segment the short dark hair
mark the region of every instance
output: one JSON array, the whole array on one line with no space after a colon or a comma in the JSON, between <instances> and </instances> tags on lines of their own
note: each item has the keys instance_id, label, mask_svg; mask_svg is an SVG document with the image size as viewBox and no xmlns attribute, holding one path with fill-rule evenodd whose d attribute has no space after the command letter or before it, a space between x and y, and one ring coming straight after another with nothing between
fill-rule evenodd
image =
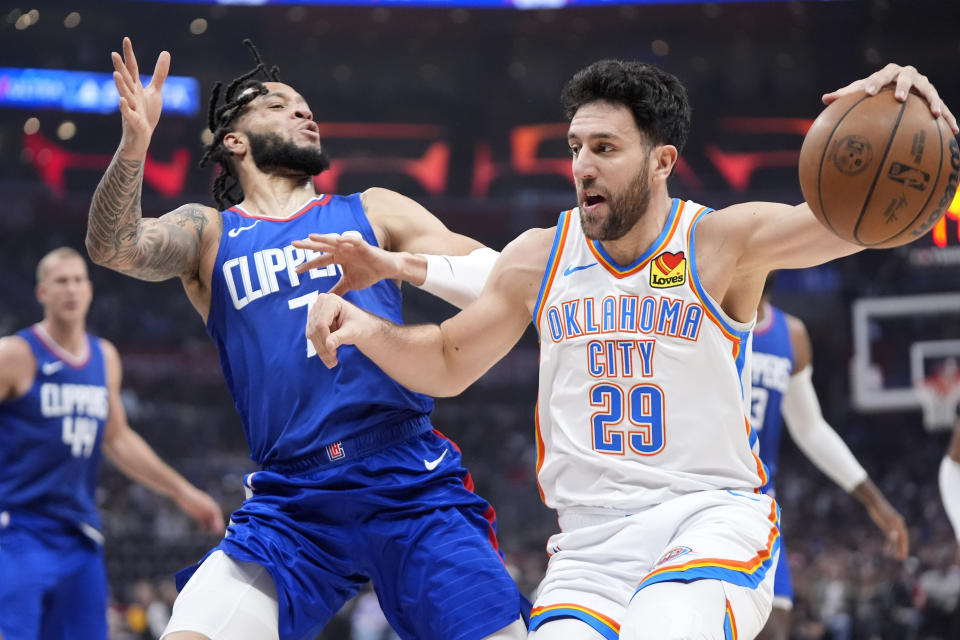
<instances>
[{"instance_id":1,"label":"short dark hair","mask_svg":"<svg viewBox=\"0 0 960 640\"><path fill-rule=\"evenodd\" d=\"M632 111L637 126L653 144L671 144L681 152L686 143L690 128L691 110L685 88L676 77L651 64L616 60L600 60L577 72L564 88L561 94L561 101L566 118L570 121L581 106L598 101L603 101L624 105Z\"/></svg>"}]
</instances>

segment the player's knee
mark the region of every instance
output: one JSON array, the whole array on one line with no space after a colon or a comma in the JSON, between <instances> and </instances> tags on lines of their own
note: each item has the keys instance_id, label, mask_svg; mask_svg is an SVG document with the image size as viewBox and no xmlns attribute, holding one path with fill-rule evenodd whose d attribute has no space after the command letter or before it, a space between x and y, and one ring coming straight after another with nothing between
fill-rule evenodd
<instances>
[{"instance_id":1,"label":"player's knee","mask_svg":"<svg viewBox=\"0 0 960 640\"><path fill-rule=\"evenodd\" d=\"M207 636L198 633L185 631L183 632L175 632L162 636L162 640L210 640Z\"/></svg>"},{"instance_id":2,"label":"player's knee","mask_svg":"<svg viewBox=\"0 0 960 640\"><path fill-rule=\"evenodd\" d=\"M646 587L638 593L628 607L621 625L620 640L702 640L707 638L722 637L727 602L722 583L714 580L702 580L689 583L665 582Z\"/></svg>"}]
</instances>

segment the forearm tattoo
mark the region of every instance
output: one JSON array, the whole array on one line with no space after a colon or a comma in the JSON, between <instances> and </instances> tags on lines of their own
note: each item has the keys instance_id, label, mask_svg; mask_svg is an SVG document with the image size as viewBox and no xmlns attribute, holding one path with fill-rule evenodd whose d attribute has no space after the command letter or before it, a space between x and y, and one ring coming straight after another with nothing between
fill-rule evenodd
<instances>
[{"instance_id":1,"label":"forearm tattoo","mask_svg":"<svg viewBox=\"0 0 960 640\"><path fill-rule=\"evenodd\" d=\"M95 192L89 212L86 245L92 261L132 276L146 280L165 280L197 268L202 235L208 221L203 209L196 205L186 205L157 219L142 219L141 196L144 161L114 158Z\"/></svg>"}]
</instances>

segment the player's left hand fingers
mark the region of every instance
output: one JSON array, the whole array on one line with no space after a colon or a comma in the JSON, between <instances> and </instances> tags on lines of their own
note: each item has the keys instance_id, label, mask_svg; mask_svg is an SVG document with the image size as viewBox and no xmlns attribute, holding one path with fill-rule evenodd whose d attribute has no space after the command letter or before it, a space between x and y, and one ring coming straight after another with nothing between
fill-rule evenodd
<instances>
[{"instance_id":1,"label":"player's left hand fingers","mask_svg":"<svg viewBox=\"0 0 960 640\"><path fill-rule=\"evenodd\" d=\"M161 90L169 72L170 66L170 55L168 51L163 51L159 54L149 86L157 90Z\"/></svg>"},{"instance_id":2,"label":"player's left hand fingers","mask_svg":"<svg viewBox=\"0 0 960 640\"><path fill-rule=\"evenodd\" d=\"M320 294L317 300L312 306L308 315L305 331L307 337L314 346L322 362L329 368L337 366L336 347L329 349L327 345L327 340L342 308L343 300L337 296L328 294Z\"/></svg>"},{"instance_id":3,"label":"player's left hand fingers","mask_svg":"<svg viewBox=\"0 0 960 640\"><path fill-rule=\"evenodd\" d=\"M941 113L954 135L960 134L960 126L955 116L946 104L941 102Z\"/></svg>"},{"instance_id":4,"label":"player's left hand fingers","mask_svg":"<svg viewBox=\"0 0 960 640\"><path fill-rule=\"evenodd\" d=\"M832 92L822 95L821 99L824 104L828 105L843 96L853 92L865 90L865 80L858 80Z\"/></svg>"},{"instance_id":5,"label":"player's left hand fingers","mask_svg":"<svg viewBox=\"0 0 960 640\"><path fill-rule=\"evenodd\" d=\"M334 260L334 253L337 247L336 237L331 235L317 234L312 234L307 238L293 241L290 245L296 248L316 252L321 254L299 265L296 269L296 273L302 274L311 269L329 266Z\"/></svg>"},{"instance_id":6,"label":"player's left hand fingers","mask_svg":"<svg viewBox=\"0 0 960 640\"><path fill-rule=\"evenodd\" d=\"M123 42L123 55L124 63L132 79L135 86L139 86L140 82L138 64L132 46L132 40L128 37L124 37Z\"/></svg>"},{"instance_id":7,"label":"player's left hand fingers","mask_svg":"<svg viewBox=\"0 0 960 640\"><path fill-rule=\"evenodd\" d=\"M333 253L323 253L297 266L295 270L296 273L301 275L309 270L314 269L325 268L336 261Z\"/></svg>"},{"instance_id":8,"label":"player's left hand fingers","mask_svg":"<svg viewBox=\"0 0 960 640\"><path fill-rule=\"evenodd\" d=\"M830 104L838 98L848 94L861 91L865 92L869 95L874 95L879 92L881 88L895 81L900 73L908 69L917 72L913 67L902 67L893 63L889 63L883 68L875 72L867 77L853 82L842 88L826 94L822 98L824 104Z\"/></svg>"}]
</instances>

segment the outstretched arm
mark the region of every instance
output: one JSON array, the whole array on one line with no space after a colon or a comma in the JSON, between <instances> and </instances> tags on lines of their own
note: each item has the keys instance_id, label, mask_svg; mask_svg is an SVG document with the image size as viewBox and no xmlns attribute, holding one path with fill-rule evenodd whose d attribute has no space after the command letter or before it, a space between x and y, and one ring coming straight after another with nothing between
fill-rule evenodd
<instances>
[{"instance_id":1,"label":"outstretched arm","mask_svg":"<svg viewBox=\"0 0 960 640\"><path fill-rule=\"evenodd\" d=\"M462 309L478 297L499 253L468 237L451 231L436 217L414 200L392 191L380 188L372 188L361 194L364 208L378 239L379 246L370 245L357 235L315 234L293 243L294 247L322 253L299 266L298 273L335 264L340 265L344 276L330 289L330 293L341 295L350 290L365 288L380 280L389 279L408 282Z\"/></svg>"},{"instance_id":2,"label":"outstretched arm","mask_svg":"<svg viewBox=\"0 0 960 640\"><path fill-rule=\"evenodd\" d=\"M714 215L706 216L698 226L696 234L697 258L702 271L701 279L710 295L721 302L722 309L735 320L747 321L754 316L766 275L772 270L803 268L817 265L863 250L862 246L849 243L841 239L821 224L805 202L795 206L768 202L750 202L730 206ZM904 100L912 87L927 100L932 116L942 116L953 131L957 131L956 119L943 103L933 85L913 67L902 67L892 64L865 78L824 96L824 102L828 103L845 94L865 90L874 93L886 85L894 84L897 100Z\"/></svg>"},{"instance_id":3,"label":"outstretched arm","mask_svg":"<svg viewBox=\"0 0 960 640\"><path fill-rule=\"evenodd\" d=\"M504 250L479 298L464 310L441 325L399 326L367 313L334 295L322 295L313 306L308 317L307 333L324 363L330 368L337 365L337 350L341 345L354 344L389 375L409 389L437 396L455 395L476 380L508 352L521 336L530 322L533 307L542 280L553 235L552 230L534 229L522 235Z\"/></svg>"},{"instance_id":4,"label":"outstretched arm","mask_svg":"<svg viewBox=\"0 0 960 640\"><path fill-rule=\"evenodd\" d=\"M151 81L146 88L141 85L137 63L130 39L123 38L123 58L117 52L112 53L115 83L120 96L119 106L122 117L122 139L116 153L94 194L89 213L86 246L91 259L96 263L141 279L155 281L198 272L201 246L206 230L216 213L212 208L194 204L186 205L157 219L142 217L141 198L144 166L149 143L160 116L162 104L162 88L170 67L170 54L164 51L159 55Z\"/></svg>"},{"instance_id":5,"label":"outstretched arm","mask_svg":"<svg viewBox=\"0 0 960 640\"><path fill-rule=\"evenodd\" d=\"M120 396L122 372L120 360L116 350L109 342L101 341L107 365L109 392L109 413L103 441L104 452L125 475L137 482L173 499L181 510L197 520L203 530L213 534L223 534L224 522L221 509L212 497L198 489L162 460L142 437L130 428Z\"/></svg>"},{"instance_id":6,"label":"outstretched arm","mask_svg":"<svg viewBox=\"0 0 960 640\"><path fill-rule=\"evenodd\" d=\"M886 535L888 552L901 560L905 559L909 551L909 536L903 519L869 478L867 473L837 433L824 419L812 382L812 352L806 328L798 318L788 316L788 325L795 358L795 369L783 399L782 411L784 419L793 440L814 465L863 504L874 522Z\"/></svg>"}]
</instances>

